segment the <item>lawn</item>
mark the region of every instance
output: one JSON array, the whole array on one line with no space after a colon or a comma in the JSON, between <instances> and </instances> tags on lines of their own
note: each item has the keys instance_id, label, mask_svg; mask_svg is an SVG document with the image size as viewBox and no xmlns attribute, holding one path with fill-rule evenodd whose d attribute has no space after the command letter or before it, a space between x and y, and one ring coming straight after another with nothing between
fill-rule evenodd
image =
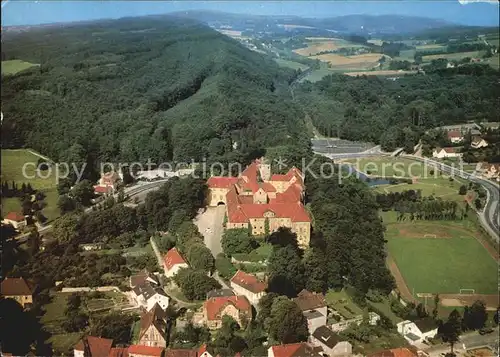
<instances>
[{"instance_id":1,"label":"lawn","mask_svg":"<svg viewBox=\"0 0 500 357\"><path fill-rule=\"evenodd\" d=\"M345 290L337 291L329 290L325 296L327 306L337 311L346 319L350 319L363 314L363 310L355 304Z\"/></svg>"},{"instance_id":2,"label":"lawn","mask_svg":"<svg viewBox=\"0 0 500 357\"><path fill-rule=\"evenodd\" d=\"M257 263L268 259L272 251L272 245L266 243L262 243L259 247L247 254L234 254L233 256L236 260L241 261L252 262Z\"/></svg>"},{"instance_id":3,"label":"lawn","mask_svg":"<svg viewBox=\"0 0 500 357\"><path fill-rule=\"evenodd\" d=\"M20 60L9 60L7 61L2 61L1 66L1 71L2 75L13 75L19 72L34 66L40 66L37 64L35 64L27 62Z\"/></svg>"},{"instance_id":4,"label":"lawn","mask_svg":"<svg viewBox=\"0 0 500 357\"><path fill-rule=\"evenodd\" d=\"M367 301L368 305L370 305L381 312L383 314L392 321L393 324L395 325L400 322L404 320L403 319L396 315L391 309L391 304L390 299L386 297L380 302Z\"/></svg>"},{"instance_id":5,"label":"lawn","mask_svg":"<svg viewBox=\"0 0 500 357\"><path fill-rule=\"evenodd\" d=\"M275 60L280 66L290 68L295 70L299 69L302 71L307 70L305 69L309 68L308 66L297 62L281 59L275 59Z\"/></svg>"},{"instance_id":6,"label":"lawn","mask_svg":"<svg viewBox=\"0 0 500 357\"><path fill-rule=\"evenodd\" d=\"M497 264L486 250L472 235L479 234L473 230L464 229L466 220L456 222L452 221L399 223L387 225L386 238L388 242L388 249L401 271L410 290L415 293L459 293L460 289L475 289L476 293L493 294L497 292ZM437 238L429 238L433 233Z\"/></svg>"}]
</instances>

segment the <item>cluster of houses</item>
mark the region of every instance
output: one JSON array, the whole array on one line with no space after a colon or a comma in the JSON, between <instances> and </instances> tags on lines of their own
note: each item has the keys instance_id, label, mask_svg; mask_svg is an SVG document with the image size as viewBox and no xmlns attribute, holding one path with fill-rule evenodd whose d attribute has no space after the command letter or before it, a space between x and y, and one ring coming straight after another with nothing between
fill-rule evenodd
<instances>
[{"instance_id":1,"label":"cluster of houses","mask_svg":"<svg viewBox=\"0 0 500 357\"><path fill-rule=\"evenodd\" d=\"M478 149L483 148L488 146L489 144L486 140L481 137L481 133L479 129L475 128L468 128L467 131L457 129L447 130L447 136L448 140L453 144L459 144L464 142L466 133L471 135L471 147L474 149ZM433 157L442 159L443 158L454 158L463 156L457 147L445 147L443 148L436 148L433 152Z\"/></svg>"}]
</instances>

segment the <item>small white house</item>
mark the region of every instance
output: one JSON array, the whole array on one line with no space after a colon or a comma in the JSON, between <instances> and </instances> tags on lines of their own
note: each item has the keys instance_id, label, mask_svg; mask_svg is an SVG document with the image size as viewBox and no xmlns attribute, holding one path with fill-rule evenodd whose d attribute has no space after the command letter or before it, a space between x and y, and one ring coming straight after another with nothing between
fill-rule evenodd
<instances>
[{"instance_id":1,"label":"small white house","mask_svg":"<svg viewBox=\"0 0 500 357\"><path fill-rule=\"evenodd\" d=\"M311 336L310 340L312 345L321 348L326 355L333 357L350 356L352 353L352 346L349 342L341 340L340 336L335 333L327 327L323 325L317 328Z\"/></svg>"},{"instance_id":2,"label":"small white house","mask_svg":"<svg viewBox=\"0 0 500 357\"><path fill-rule=\"evenodd\" d=\"M440 158L440 159L444 158L448 158L461 157L462 153L457 152L456 148L450 147L446 147L448 148L439 148L434 149L432 156L435 158Z\"/></svg>"},{"instance_id":3,"label":"small white house","mask_svg":"<svg viewBox=\"0 0 500 357\"><path fill-rule=\"evenodd\" d=\"M189 267L185 260L180 254L176 248L171 248L164 257L163 262L163 266L165 271L165 275L170 278L176 275L181 268L187 268Z\"/></svg>"},{"instance_id":4,"label":"small white house","mask_svg":"<svg viewBox=\"0 0 500 357\"><path fill-rule=\"evenodd\" d=\"M476 136L472 138L471 145L472 148L477 149L481 148L489 146L488 145L488 144L485 140L478 136Z\"/></svg>"},{"instance_id":5,"label":"small white house","mask_svg":"<svg viewBox=\"0 0 500 357\"><path fill-rule=\"evenodd\" d=\"M145 284L137 286L132 290L135 296L136 303L140 306L144 308L149 312L157 303L164 311L169 305L169 298L166 294L162 289L158 287L154 287L149 283L145 283Z\"/></svg>"},{"instance_id":6,"label":"small white house","mask_svg":"<svg viewBox=\"0 0 500 357\"><path fill-rule=\"evenodd\" d=\"M242 295L246 297L252 305L256 305L259 301L266 293L267 284L257 279L257 277L253 275L244 272L239 269L236 274L232 278L230 282L231 287L237 295Z\"/></svg>"},{"instance_id":7,"label":"small white house","mask_svg":"<svg viewBox=\"0 0 500 357\"><path fill-rule=\"evenodd\" d=\"M397 331L411 344L415 344L420 343L424 341L429 338L433 338L436 336L438 328L436 322L431 318L424 318L414 322L407 320L401 322L397 324Z\"/></svg>"}]
</instances>

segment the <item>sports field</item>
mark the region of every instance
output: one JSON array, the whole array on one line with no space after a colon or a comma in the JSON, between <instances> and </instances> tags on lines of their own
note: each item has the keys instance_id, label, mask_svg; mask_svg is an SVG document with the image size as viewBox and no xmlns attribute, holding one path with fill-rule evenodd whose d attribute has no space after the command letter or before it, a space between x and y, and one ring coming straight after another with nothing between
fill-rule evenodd
<instances>
[{"instance_id":1,"label":"sports field","mask_svg":"<svg viewBox=\"0 0 500 357\"><path fill-rule=\"evenodd\" d=\"M10 60L6 61L2 61L1 66L1 71L2 75L13 75L19 72L34 66L39 66L38 64L34 64L29 62L27 62L20 60Z\"/></svg>"}]
</instances>

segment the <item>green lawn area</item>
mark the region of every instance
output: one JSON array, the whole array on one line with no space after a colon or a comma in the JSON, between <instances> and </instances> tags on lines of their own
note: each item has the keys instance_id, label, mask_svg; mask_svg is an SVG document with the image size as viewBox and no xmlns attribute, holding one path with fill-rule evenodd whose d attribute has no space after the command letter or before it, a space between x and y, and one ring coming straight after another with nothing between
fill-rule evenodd
<instances>
[{"instance_id":1,"label":"green lawn area","mask_svg":"<svg viewBox=\"0 0 500 357\"><path fill-rule=\"evenodd\" d=\"M303 71L307 69L309 67L308 66L301 63L296 62L282 59L275 59L275 60L280 66L290 68L295 70L299 69Z\"/></svg>"},{"instance_id":2,"label":"green lawn area","mask_svg":"<svg viewBox=\"0 0 500 357\"><path fill-rule=\"evenodd\" d=\"M409 178L414 177L426 177L431 176L431 170L435 172L436 171L433 167L422 162L398 157L368 157L364 158L360 158L344 160L341 162L352 164L357 170L374 176L385 177Z\"/></svg>"},{"instance_id":3,"label":"green lawn area","mask_svg":"<svg viewBox=\"0 0 500 357\"><path fill-rule=\"evenodd\" d=\"M378 310L391 320L394 325L404 320L398 316L391 310L389 298L385 297L382 302L377 302L367 301L368 305L372 306Z\"/></svg>"},{"instance_id":4,"label":"green lawn area","mask_svg":"<svg viewBox=\"0 0 500 357\"><path fill-rule=\"evenodd\" d=\"M493 68L498 70L500 66L500 58L498 53L485 60L486 64L487 63ZM498 43L498 40L497 41Z\"/></svg>"},{"instance_id":5,"label":"green lawn area","mask_svg":"<svg viewBox=\"0 0 500 357\"><path fill-rule=\"evenodd\" d=\"M257 263L268 259L272 251L272 245L267 243L261 243L259 247L247 254L234 254L233 257L238 260L241 261L245 261Z\"/></svg>"},{"instance_id":6,"label":"green lawn area","mask_svg":"<svg viewBox=\"0 0 500 357\"><path fill-rule=\"evenodd\" d=\"M353 318L356 316L363 314L363 310L355 304L345 290L337 291L329 290L325 296L325 299L328 306L329 307L339 312L344 318L349 319Z\"/></svg>"},{"instance_id":7,"label":"green lawn area","mask_svg":"<svg viewBox=\"0 0 500 357\"><path fill-rule=\"evenodd\" d=\"M497 264L485 249L473 236L477 231L465 228L474 222L463 221L415 222L405 222L388 225L385 237L388 241L388 249L401 271L410 290L416 293L459 293L460 289L475 289L476 293L493 294L497 292ZM436 238L424 238L424 236L434 234Z\"/></svg>"},{"instance_id":8,"label":"green lawn area","mask_svg":"<svg viewBox=\"0 0 500 357\"><path fill-rule=\"evenodd\" d=\"M474 58L482 57L484 53L484 51L471 51L469 52L463 52L451 53L443 54L431 55L423 56L422 59L423 62L429 62L435 59L444 58L448 59L449 60L459 60L467 57Z\"/></svg>"},{"instance_id":9,"label":"green lawn area","mask_svg":"<svg viewBox=\"0 0 500 357\"><path fill-rule=\"evenodd\" d=\"M427 52L436 51L446 50L447 46L442 45L438 44L430 44L426 45L422 45L416 46L416 50L419 51L423 51Z\"/></svg>"},{"instance_id":10,"label":"green lawn area","mask_svg":"<svg viewBox=\"0 0 500 357\"><path fill-rule=\"evenodd\" d=\"M28 68L35 66L39 66L38 64L34 64L29 62L27 62L20 60L10 60L6 61L2 61L1 66L1 71L2 75L13 75Z\"/></svg>"}]
</instances>

